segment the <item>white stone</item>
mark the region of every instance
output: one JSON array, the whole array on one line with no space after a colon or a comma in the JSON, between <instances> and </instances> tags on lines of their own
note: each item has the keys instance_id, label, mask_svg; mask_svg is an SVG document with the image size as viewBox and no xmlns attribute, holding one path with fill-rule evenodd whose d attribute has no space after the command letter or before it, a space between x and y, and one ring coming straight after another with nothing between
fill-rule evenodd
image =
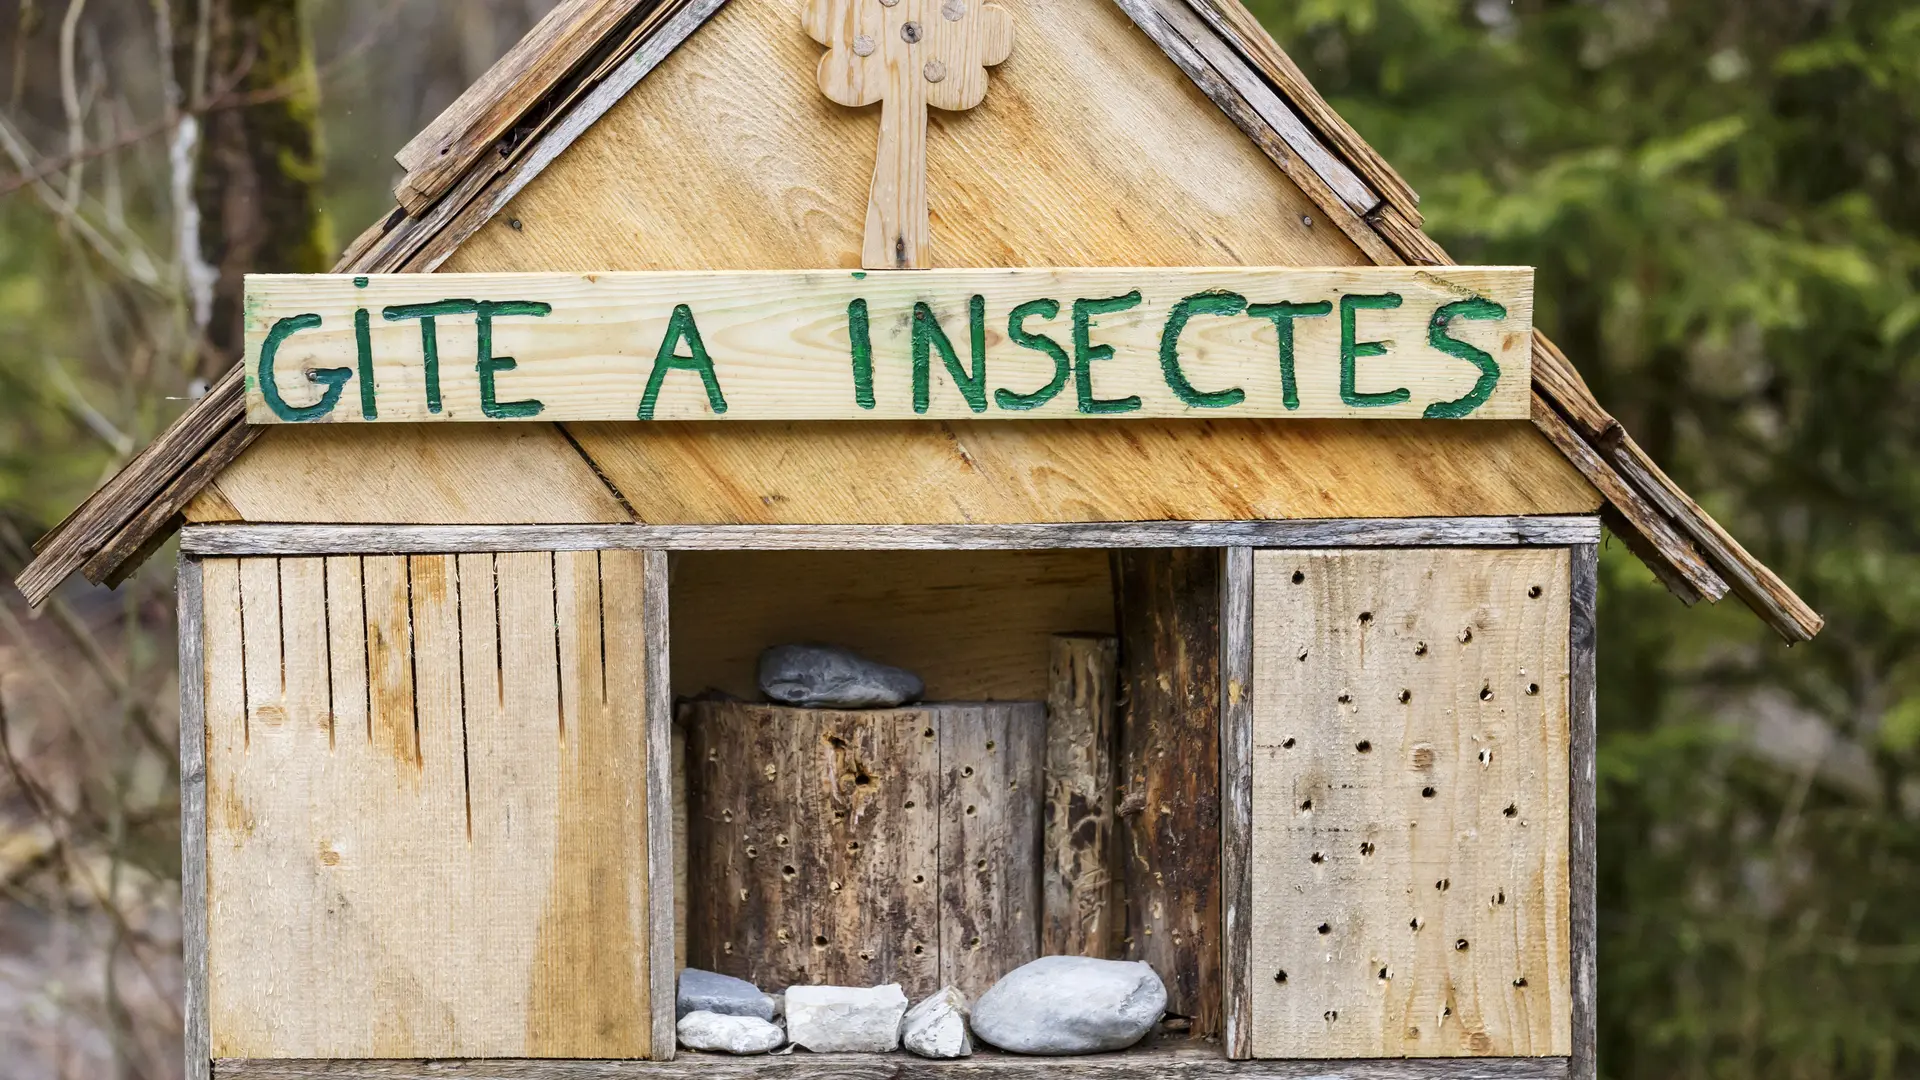
<instances>
[{"instance_id":1,"label":"white stone","mask_svg":"<svg viewBox=\"0 0 1920 1080\"><path fill-rule=\"evenodd\" d=\"M679 1019L677 1029L679 1042L688 1049L725 1052L738 1055L766 1053L778 1047L786 1040L779 1026L757 1017L723 1014L696 1010Z\"/></svg>"},{"instance_id":2,"label":"white stone","mask_svg":"<svg viewBox=\"0 0 1920 1080\"><path fill-rule=\"evenodd\" d=\"M794 1044L816 1052L889 1052L898 1048L901 1024L908 1002L898 983L870 988L820 986L795 986L787 989L784 1004L789 1038Z\"/></svg>"},{"instance_id":3,"label":"white stone","mask_svg":"<svg viewBox=\"0 0 1920 1080\"><path fill-rule=\"evenodd\" d=\"M1147 1034L1165 1011L1165 985L1147 964L1136 961L1114 961L1083 957L1051 956L1031 961L1001 979L975 1002L971 1015L971 1033L992 1046L1018 1053L1061 1055L1119 1050L1131 1046Z\"/></svg>"},{"instance_id":4,"label":"white stone","mask_svg":"<svg viewBox=\"0 0 1920 1080\"><path fill-rule=\"evenodd\" d=\"M906 1013L902 1031L902 1044L906 1050L923 1057L941 1059L966 1057L972 1055L973 1049L967 1026L967 1005L965 997L956 987L949 985L916 1005Z\"/></svg>"}]
</instances>

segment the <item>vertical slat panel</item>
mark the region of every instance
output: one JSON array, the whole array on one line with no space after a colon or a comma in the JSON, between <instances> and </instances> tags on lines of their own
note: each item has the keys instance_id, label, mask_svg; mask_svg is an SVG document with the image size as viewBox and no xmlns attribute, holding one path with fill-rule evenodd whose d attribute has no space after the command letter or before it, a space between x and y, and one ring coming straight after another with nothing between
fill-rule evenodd
<instances>
[{"instance_id":1,"label":"vertical slat panel","mask_svg":"<svg viewBox=\"0 0 1920 1080\"><path fill-rule=\"evenodd\" d=\"M1387 1057L1564 1055L1569 1052L1568 892L1569 574L1566 550L1404 550L1274 551L1255 554L1253 856L1253 1053L1260 1057Z\"/></svg>"},{"instance_id":2,"label":"vertical slat panel","mask_svg":"<svg viewBox=\"0 0 1920 1080\"><path fill-rule=\"evenodd\" d=\"M617 557L625 572L606 584L597 553L210 560L217 615L206 627L208 778L208 982L211 1057L636 1057L653 1051L648 922L644 612L640 555Z\"/></svg>"},{"instance_id":3,"label":"vertical slat panel","mask_svg":"<svg viewBox=\"0 0 1920 1080\"><path fill-rule=\"evenodd\" d=\"M617 610L629 619L636 605L641 608L644 643L644 671L647 850L649 895L650 989L652 1019L651 1058L670 1061L675 1055L675 989L676 958L683 950L677 943L675 905L669 901L675 894L672 794L673 762L681 760L674 752L669 643L669 560L665 551L640 552L640 587L634 596L632 564L623 555L603 554L603 567L618 566L618 573L606 573L605 580L619 583ZM623 664L632 660L623 654Z\"/></svg>"}]
</instances>

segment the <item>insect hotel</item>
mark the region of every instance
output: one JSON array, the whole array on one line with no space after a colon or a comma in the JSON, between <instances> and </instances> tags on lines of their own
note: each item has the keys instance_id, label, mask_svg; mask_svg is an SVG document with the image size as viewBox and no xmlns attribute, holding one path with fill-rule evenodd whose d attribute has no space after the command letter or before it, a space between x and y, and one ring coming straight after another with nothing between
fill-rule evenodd
<instances>
[{"instance_id":1,"label":"insect hotel","mask_svg":"<svg viewBox=\"0 0 1920 1080\"><path fill-rule=\"evenodd\" d=\"M1821 620L1660 472L1533 324L1529 269L1457 266L1422 232L1416 194L1327 104L1236 0L568 0L400 153L399 207L356 239L334 274L250 280L244 362L51 534L17 583L37 603L72 573L114 583L178 531L189 1077L1032 1077L1593 1077L1595 1065L1594 606L1602 523L1686 603L1734 594L1791 643Z\"/></svg>"}]
</instances>

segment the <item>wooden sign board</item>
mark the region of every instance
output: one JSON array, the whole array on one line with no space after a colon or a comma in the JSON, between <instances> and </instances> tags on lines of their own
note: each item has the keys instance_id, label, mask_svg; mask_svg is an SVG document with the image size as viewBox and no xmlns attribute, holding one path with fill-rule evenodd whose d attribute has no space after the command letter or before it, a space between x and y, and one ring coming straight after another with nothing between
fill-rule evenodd
<instances>
[{"instance_id":1,"label":"wooden sign board","mask_svg":"<svg viewBox=\"0 0 1920 1080\"><path fill-rule=\"evenodd\" d=\"M247 416L251 423L481 420L930 419L1214 416L1523 419L1529 411L1532 275L1529 268L1369 267L1328 269L1009 269L869 272L844 270L571 274L249 276L246 309Z\"/></svg>"}]
</instances>

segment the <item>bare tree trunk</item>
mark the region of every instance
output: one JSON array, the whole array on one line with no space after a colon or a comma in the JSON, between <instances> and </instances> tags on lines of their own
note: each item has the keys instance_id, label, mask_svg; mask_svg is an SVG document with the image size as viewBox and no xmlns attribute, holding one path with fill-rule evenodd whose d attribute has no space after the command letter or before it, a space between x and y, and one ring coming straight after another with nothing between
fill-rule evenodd
<instances>
[{"instance_id":1,"label":"bare tree trunk","mask_svg":"<svg viewBox=\"0 0 1920 1080\"><path fill-rule=\"evenodd\" d=\"M206 112L192 190L199 213L199 256L216 274L200 374L210 379L241 358L243 277L247 272L324 272L333 260L334 244L329 225L321 212L319 185L324 165L317 113L319 89L303 0L176 0L173 10L177 65L189 87L190 108L218 98L242 97L248 104Z\"/></svg>"}]
</instances>

